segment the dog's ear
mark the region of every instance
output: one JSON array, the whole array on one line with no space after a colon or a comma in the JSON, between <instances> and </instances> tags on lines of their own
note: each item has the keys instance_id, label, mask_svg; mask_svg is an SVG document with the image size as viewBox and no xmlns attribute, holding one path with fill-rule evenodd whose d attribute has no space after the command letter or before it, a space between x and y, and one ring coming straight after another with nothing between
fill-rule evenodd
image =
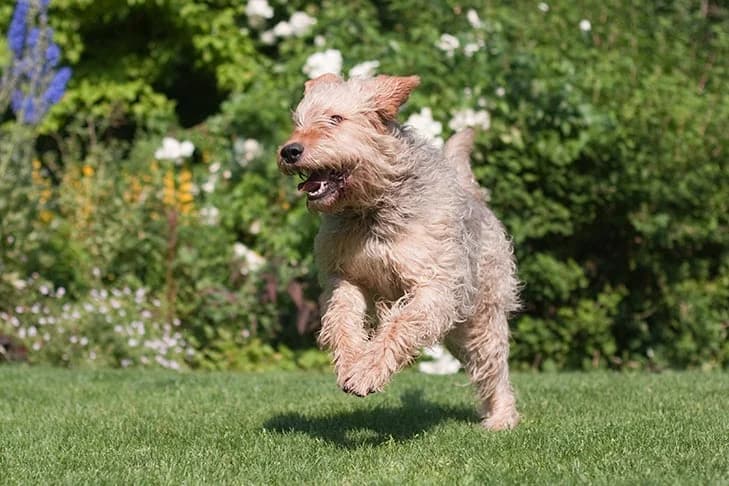
<instances>
[{"instance_id":1,"label":"dog's ear","mask_svg":"<svg viewBox=\"0 0 729 486\"><path fill-rule=\"evenodd\" d=\"M393 120L397 115L400 106L404 104L413 90L420 84L420 78L417 76L408 76L404 77L383 75L379 75L371 80L374 85L375 94L374 99L376 109L381 116L388 120Z\"/></svg>"},{"instance_id":2,"label":"dog's ear","mask_svg":"<svg viewBox=\"0 0 729 486\"><path fill-rule=\"evenodd\" d=\"M314 78L309 80L305 82L304 95L307 95L311 90L314 87L321 84L335 84L343 82L342 78L337 75L333 73L327 73Z\"/></svg>"}]
</instances>

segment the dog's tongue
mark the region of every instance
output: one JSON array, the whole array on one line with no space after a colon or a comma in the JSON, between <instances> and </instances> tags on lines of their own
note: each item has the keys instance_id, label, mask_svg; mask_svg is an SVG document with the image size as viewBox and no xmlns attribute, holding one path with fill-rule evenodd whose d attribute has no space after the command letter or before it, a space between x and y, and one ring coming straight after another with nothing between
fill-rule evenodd
<instances>
[{"instance_id":1,"label":"dog's tongue","mask_svg":"<svg viewBox=\"0 0 729 486\"><path fill-rule=\"evenodd\" d=\"M298 190L303 191L309 193L316 193L320 189L321 185L327 181L327 175L324 173L314 173L305 181L299 184L298 185Z\"/></svg>"}]
</instances>

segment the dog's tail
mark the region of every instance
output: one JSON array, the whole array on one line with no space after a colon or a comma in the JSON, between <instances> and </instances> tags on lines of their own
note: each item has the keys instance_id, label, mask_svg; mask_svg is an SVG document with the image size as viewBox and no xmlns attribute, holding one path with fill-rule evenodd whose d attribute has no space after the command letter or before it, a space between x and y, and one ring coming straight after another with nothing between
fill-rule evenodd
<instances>
[{"instance_id":1,"label":"dog's tail","mask_svg":"<svg viewBox=\"0 0 729 486\"><path fill-rule=\"evenodd\" d=\"M453 135L446 143L444 147L444 155L446 159L455 169L457 181L463 188L480 200L486 201L488 197L487 191L480 187L472 171L470 161L470 156L473 149L475 133L473 129L468 128Z\"/></svg>"}]
</instances>

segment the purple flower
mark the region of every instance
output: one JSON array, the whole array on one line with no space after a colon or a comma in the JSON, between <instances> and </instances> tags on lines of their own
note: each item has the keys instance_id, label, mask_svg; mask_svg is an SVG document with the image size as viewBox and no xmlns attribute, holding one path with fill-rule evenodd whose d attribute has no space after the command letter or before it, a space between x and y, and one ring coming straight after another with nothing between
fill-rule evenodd
<instances>
[{"instance_id":1,"label":"purple flower","mask_svg":"<svg viewBox=\"0 0 729 486\"><path fill-rule=\"evenodd\" d=\"M30 11L30 2L27 0L18 0L13 14L9 30L7 36L9 47L16 57L21 57L25 42L28 15Z\"/></svg>"},{"instance_id":2,"label":"purple flower","mask_svg":"<svg viewBox=\"0 0 729 486\"><path fill-rule=\"evenodd\" d=\"M23 122L29 124L36 124L40 117L39 109L38 111L37 109L35 101L32 97L25 97L20 90L16 90L11 97L11 107L16 114L20 116Z\"/></svg>"},{"instance_id":3,"label":"purple flower","mask_svg":"<svg viewBox=\"0 0 729 486\"><path fill-rule=\"evenodd\" d=\"M29 30L26 41L26 47L30 49L34 49L36 47L41 36L41 32L39 28L35 27Z\"/></svg>"},{"instance_id":4,"label":"purple flower","mask_svg":"<svg viewBox=\"0 0 729 486\"><path fill-rule=\"evenodd\" d=\"M61 53L60 49L58 45L52 42L50 42L46 50L46 55L45 53L46 61L47 65L51 67L55 67L58 63L60 59L60 55Z\"/></svg>"},{"instance_id":5,"label":"purple flower","mask_svg":"<svg viewBox=\"0 0 729 486\"><path fill-rule=\"evenodd\" d=\"M55 69L61 58L61 51L58 45L53 42L53 31L48 25L47 10L51 0L41 0L37 3L26 0L18 0L15 9L8 34L8 42L13 54L12 63L8 71L13 74L9 79L12 84L11 107L20 121L27 124L36 125L52 106L61 100L72 73L70 68Z\"/></svg>"},{"instance_id":6,"label":"purple flower","mask_svg":"<svg viewBox=\"0 0 729 486\"><path fill-rule=\"evenodd\" d=\"M59 69L50 82L46 91L43 97L43 99L48 108L49 108L59 102L65 92L66 86L71 77L72 71L69 67L64 67Z\"/></svg>"}]
</instances>

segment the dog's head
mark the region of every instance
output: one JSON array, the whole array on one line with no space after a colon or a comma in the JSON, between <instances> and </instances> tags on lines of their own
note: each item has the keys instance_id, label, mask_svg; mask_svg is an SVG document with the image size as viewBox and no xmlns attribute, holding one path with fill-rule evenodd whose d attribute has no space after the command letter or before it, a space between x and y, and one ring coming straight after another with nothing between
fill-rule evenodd
<instances>
[{"instance_id":1,"label":"dog's head","mask_svg":"<svg viewBox=\"0 0 729 486\"><path fill-rule=\"evenodd\" d=\"M289 175L299 174L304 180L297 188L307 194L307 203L310 209L322 212L331 213L349 209L359 209L373 206L397 180L399 172L393 161L400 147L392 129L398 110L419 83L418 76L400 77L383 75L367 79L352 79L345 81L333 74L325 74L306 83L304 96L293 115L295 131L279 150L278 166L283 173Z\"/></svg>"}]
</instances>

